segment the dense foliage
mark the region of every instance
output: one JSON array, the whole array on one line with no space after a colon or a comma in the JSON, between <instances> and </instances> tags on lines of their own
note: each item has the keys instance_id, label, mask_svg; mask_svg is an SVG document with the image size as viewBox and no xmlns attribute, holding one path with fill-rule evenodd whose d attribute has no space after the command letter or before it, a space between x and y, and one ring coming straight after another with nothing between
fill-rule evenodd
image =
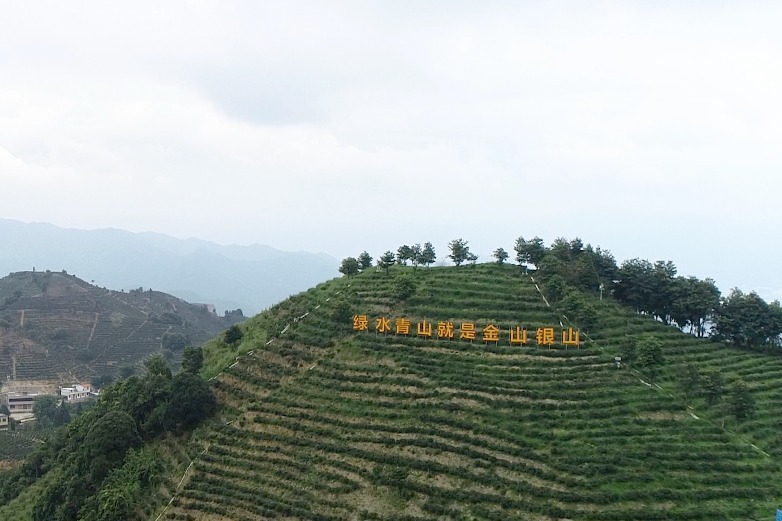
<instances>
[{"instance_id":1,"label":"dense foliage","mask_svg":"<svg viewBox=\"0 0 782 521\"><path fill-rule=\"evenodd\" d=\"M144 443L170 434L180 434L194 427L216 410L216 401L206 382L197 375L203 357L199 349L186 348L187 367L173 377L163 357L154 357L146 361L147 375L127 378L105 389L97 404L76 417L33 453L19 469L2 475L0 479L0 507L21 493L26 488L41 480L33 508L33 519L95 521L141 519L139 507L161 482L163 469L160 455L156 446ZM36 404L45 418L58 418L43 399ZM56 473L58 479L46 480L48 473Z\"/></svg>"},{"instance_id":2,"label":"dense foliage","mask_svg":"<svg viewBox=\"0 0 782 521\"><path fill-rule=\"evenodd\" d=\"M777 300L767 304L756 292L744 293L736 288L723 298L713 279L679 276L673 261L650 261L636 258L625 261L618 265L609 251L587 245L577 238L570 241L559 237L548 248L539 237L528 241L519 236L515 246L517 262L526 269L530 264L534 265L552 300L557 301L572 289L594 295L606 294L639 313L651 316L666 325L674 325L699 337L709 334L715 338L746 347L765 348L782 347L782 308Z\"/></svg>"}]
</instances>

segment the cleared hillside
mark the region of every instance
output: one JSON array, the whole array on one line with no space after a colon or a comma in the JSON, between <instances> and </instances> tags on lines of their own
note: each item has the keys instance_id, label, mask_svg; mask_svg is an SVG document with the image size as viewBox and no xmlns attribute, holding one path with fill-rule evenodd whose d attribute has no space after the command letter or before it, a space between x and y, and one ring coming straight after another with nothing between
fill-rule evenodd
<instances>
[{"instance_id":1,"label":"cleared hillside","mask_svg":"<svg viewBox=\"0 0 782 521\"><path fill-rule=\"evenodd\" d=\"M115 291L97 287L72 275L49 272L18 272L0 279L0 375L3 379L15 375L17 379L79 381L130 375L145 357L161 352L163 337L178 334L194 345L201 344L243 317L236 316L218 317L201 306L193 305L167 294L151 290ZM166 353L175 366L181 358L181 348Z\"/></svg>"},{"instance_id":2,"label":"cleared hillside","mask_svg":"<svg viewBox=\"0 0 782 521\"><path fill-rule=\"evenodd\" d=\"M207 377L212 377L222 405L221 418L202 433L202 450L162 519L543 519L768 519L782 499L779 488L782 444L776 407L782 397L781 359L699 340L622 309L607 300L594 303L599 312L598 325L580 348L536 347L535 329L553 325L559 338L561 316L545 303L532 280L516 267L483 265L454 268L392 270L390 275L372 271L320 285L248 321L243 341L236 352L218 341L207 350ZM700 398L688 409L674 384L676 372L688 361L704 369L719 366L727 379L739 377L751 383L758 404L755 418L740 425L716 408L707 409ZM656 385L627 366L617 370L613 356L640 331L653 334L664 343L666 361ZM416 337L416 323L453 322L458 327L453 341ZM509 346L508 328L525 327L531 332L526 347ZM483 327L498 325L501 337L497 345L480 342ZM461 322L476 324L476 342L458 341ZM412 324L411 335L395 335L395 319L406 317ZM368 315L368 332L353 331L352 315ZM389 317L391 334L375 334L376 318ZM404 289L400 276L412 281L412 295Z\"/></svg>"}]
</instances>

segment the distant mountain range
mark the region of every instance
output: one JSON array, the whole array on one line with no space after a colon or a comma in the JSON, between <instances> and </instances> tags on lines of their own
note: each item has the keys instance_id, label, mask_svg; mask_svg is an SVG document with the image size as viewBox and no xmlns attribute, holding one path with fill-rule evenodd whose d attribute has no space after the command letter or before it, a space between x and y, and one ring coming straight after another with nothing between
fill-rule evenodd
<instances>
[{"instance_id":1,"label":"distant mountain range","mask_svg":"<svg viewBox=\"0 0 782 521\"><path fill-rule=\"evenodd\" d=\"M65 271L98 285L117 290L143 288L163 291L188 301L214 304L219 312L240 308L247 317L283 299L337 275L338 260L323 253L284 252L265 245L240 246L234 245L227 246L192 238L184 240L156 233L136 233L115 229L84 230L66 229L44 223L26 223L0 218L0 274L35 269L39 271Z\"/></svg>"}]
</instances>

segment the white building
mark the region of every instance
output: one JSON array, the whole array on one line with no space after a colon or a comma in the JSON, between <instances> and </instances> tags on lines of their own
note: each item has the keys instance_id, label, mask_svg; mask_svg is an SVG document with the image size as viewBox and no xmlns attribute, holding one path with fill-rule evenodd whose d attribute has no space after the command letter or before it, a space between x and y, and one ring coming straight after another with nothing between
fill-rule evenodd
<instances>
[{"instance_id":1,"label":"white building","mask_svg":"<svg viewBox=\"0 0 782 521\"><path fill-rule=\"evenodd\" d=\"M1 413L0 414L0 430L8 428L9 424L9 419L8 415Z\"/></svg>"},{"instance_id":2,"label":"white building","mask_svg":"<svg viewBox=\"0 0 782 521\"><path fill-rule=\"evenodd\" d=\"M60 387L60 395L65 402L70 403L87 400L91 395L92 389L88 386L84 386L77 384L70 387Z\"/></svg>"}]
</instances>

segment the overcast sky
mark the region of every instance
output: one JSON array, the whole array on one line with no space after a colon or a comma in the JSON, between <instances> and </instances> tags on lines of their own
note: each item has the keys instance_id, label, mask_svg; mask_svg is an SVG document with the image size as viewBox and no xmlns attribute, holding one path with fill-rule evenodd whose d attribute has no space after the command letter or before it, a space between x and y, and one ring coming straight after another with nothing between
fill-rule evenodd
<instances>
[{"instance_id":1,"label":"overcast sky","mask_svg":"<svg viewBox=\"0 0 782 521\"><path fill-rule=\"evenodd\" d=\"M261 243L288 250L324 251L339 258L366 250L376 256L403 243L432 241L442 258L449 240L461 236L485 260L498 245L510 251L517 236L576 237L611 250L618 258L673 259L682 275L713 276L725 293L733 286L782 299L782 206L782 3L778 2L281 2L23 2L3 0L0 30L0 217L80 228L112 227L241 244Z\"/></svg>"}]
</instances>

